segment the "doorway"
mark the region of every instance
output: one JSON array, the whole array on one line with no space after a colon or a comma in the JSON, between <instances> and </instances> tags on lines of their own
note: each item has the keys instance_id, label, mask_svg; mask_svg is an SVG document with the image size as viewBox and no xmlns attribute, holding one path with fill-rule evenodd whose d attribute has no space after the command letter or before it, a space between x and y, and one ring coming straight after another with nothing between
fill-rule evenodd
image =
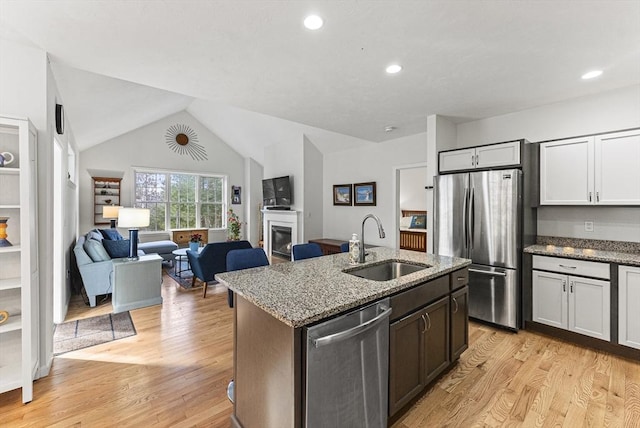
<instances>
[{"instance_id":1,"label":"doorway","mask_svg":"<svg viewBox=\"0 0 640 428\"><path fill-rule=\"evenodd\" d=\"M432 247L430 229L430 220L432 209L432 190L429 184L427 164L425 163L414 164L401 166L394 168L395 188L395 203L394 207L397 235L396 244L396 248L401 248L401 219L403 215L403 211L412 214L416 214L416 212L426 212L426 252L431 252ZM421 246L424 247L424 240Z\"/></svg>"}]
</instances>

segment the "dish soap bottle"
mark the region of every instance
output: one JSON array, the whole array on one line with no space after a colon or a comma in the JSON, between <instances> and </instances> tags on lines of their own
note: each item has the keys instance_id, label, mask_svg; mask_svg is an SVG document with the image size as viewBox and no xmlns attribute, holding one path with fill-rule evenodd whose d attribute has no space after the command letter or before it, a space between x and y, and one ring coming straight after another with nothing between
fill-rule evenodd
<instances>
[{"instance_id":1,"label":"dish soap bottle","mask_svg":"<svg viewBox=\"0 0 640 428\"><path fill-rule=\"evenodd\" d=\"M357 234L353 233L351 238L349 242L349 260L350 264L355 264L359 263L360 249L360 241Z\"/></svg>"}]
</instances>

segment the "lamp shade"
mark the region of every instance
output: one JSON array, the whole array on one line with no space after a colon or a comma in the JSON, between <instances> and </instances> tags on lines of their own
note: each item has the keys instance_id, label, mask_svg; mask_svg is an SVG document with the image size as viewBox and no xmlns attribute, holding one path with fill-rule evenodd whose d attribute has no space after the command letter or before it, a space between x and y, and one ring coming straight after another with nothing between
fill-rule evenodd
<instances>
[{"instance_id":1,"label":"lamp shade","mask_svg":"<svg viewBox=\"0 0 640 428\"><path fill-rule=\"evenodd\" d=\"M103 206L103 218L108 219L117 219L119 216L119 210L123 207L119 206L111 205L106 205L108 206Z\"/></svg>"},{"instance_id":2,"label":"lamp shade","mask_svg":"<svg viewBox=\"0 0 640 428\"><path fill-rule=\"evenodd\" d=\"M150 222L150 209L134 208L120 208L118 215L118 223L120 227L127 228L140 228L149 226Z\"/></svg>"}]
</instances>

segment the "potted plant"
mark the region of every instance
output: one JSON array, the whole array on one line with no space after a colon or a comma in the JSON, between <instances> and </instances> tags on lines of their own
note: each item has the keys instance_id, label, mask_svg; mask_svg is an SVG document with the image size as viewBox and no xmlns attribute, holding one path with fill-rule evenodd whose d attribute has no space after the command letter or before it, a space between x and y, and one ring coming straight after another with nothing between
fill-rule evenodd
<instances>
[{"instance_id":1,"label":"potted plant","mask_svg":"<svg viewBox=\"0 0 640 428\"><path fill-rule=\"evenodd\" d=\"M236 241L240 239L241 227L241 223L237 214L232 210L234 209L229 209L227 215L228 213L228 241Z\"/></svg>"},{"instance_id":2,"label":"potted plant","mask_svg":"<svg viewBox=\"0 0 640 428\"><path fill-rule=\"evenodd\" d=\"M202 236L203 235L195 233L197 234L193 234L190 236L189 249L192 251L197 252L200 246L202 240Z\"/></svg>"}]
</instances>

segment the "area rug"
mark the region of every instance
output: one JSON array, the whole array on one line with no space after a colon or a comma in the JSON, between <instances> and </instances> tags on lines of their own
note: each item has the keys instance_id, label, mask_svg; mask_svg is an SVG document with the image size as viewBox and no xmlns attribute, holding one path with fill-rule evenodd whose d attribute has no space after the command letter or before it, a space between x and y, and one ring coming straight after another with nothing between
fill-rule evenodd
<instances>
[{"instance_id":1,"label":"area rug","mask_svg":"<svg viewBox=\"0 0 640 428\"><path fill-rule=\"evenodd\" d=\"M79 320L66 322L55 326L53 350L56 356L68 352L85 348L131 336L136 335L135 327L128 311L115 314L107 314Z\"/></svg>"},{"instance_id":2,"label":"area rug","mask_svg":"<svg viewBox=\"0 0 640 428\"><path fill-rule=\"evenodd\" d=\"M181 262L175 261L174 264L174 268L166 270L167 274L180 285L184 289L192 289L192 282L193 274L191 270L189 270L188 262L186 260ZM195 288L202 288L202 282L198 280ZM179 277L176 273L176 268L180 273Z\"/></svg>"}]
</instances>

